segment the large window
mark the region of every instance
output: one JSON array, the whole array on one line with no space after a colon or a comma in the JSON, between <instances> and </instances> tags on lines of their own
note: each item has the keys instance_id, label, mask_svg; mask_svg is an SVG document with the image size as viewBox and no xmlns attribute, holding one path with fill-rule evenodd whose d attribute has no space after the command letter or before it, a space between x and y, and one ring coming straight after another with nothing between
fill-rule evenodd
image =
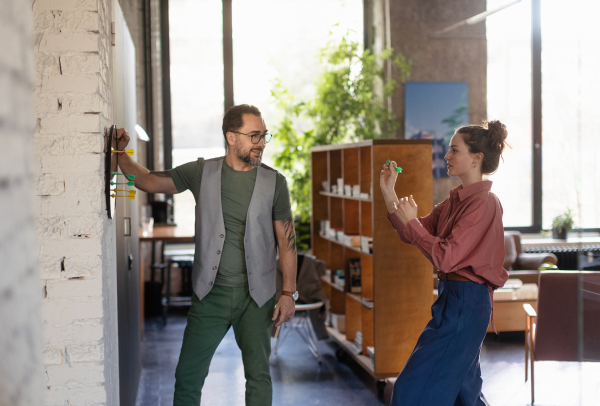
<instances>
[{"instance_id":1,"label":"large window","mask_svg":"<svg viewBox=\"0 0 600 406\"><path fill-rule=\"evenodd\" d=\"M542 44L542 194L541 198L542 228L550 229L553 217L569 209L575 213L575 228L600 228L600 208L597 204L600 193L599 181L600 167L595 151L600 147L600 115L596 97L600 90L600 31L594 19L600 10L598 2L579 0L566 3L559 0L545 0L541 2ZM494 188L504 207L504 223L506 227L532 227L533 194L532 157L531 2L526 0L487 18L488 56L488 118L504 121L509 129L508 143L514 148L507 151L497 173L491 176ZM487 7L491 10L507 2L503 0L488 0Z\"/></svg>"},{"instance_id":2,"label":"large window","mask_svg":"<svg viewBox=\"0 0 600 406\"><path fill-rule=\"evenodd\" d=\"M173 150L201 151L207 148L223 148L223 139L221 132L221 124L223 112L223 80L222 11L222 0L169 0L171 69L172 124Z\"/></svg>"},{"instance_id":3,"label":"large window","mask_svg":"<svg viewBox=\"0 0 600 406\"><path fill-rule=\"evenodd\" d=\"M310 98L314 92L313 86L318 74L318 54L328 41L338 39L348 31L355 41L363 39L363 2L358 0L232 0L233 70L234 104L255 104L262 112L268 128L273 128L280 117L270 101L271 90L277 78L299 99ZM224 106L223 9L222 0L169 0L170 26L172 116L173 136L173 167L202 157L209 158L223 155L225 151L221 128ZM175 219L178 224L194 224L194 197L189 193L175 195ZM271 166L273 154L276 150L276 141L272 141L265 150L264 162Z\"/></svg>"},{"instance_id":4,"label":"large window","mask_svg":"<svg viewBox=\"0 0 600 406\"><path fill-rule=\"evenodd\" d=\"M173 167L195 160L199 157L209 158L223 155L225 151L221 129L224 103L222 4L222 0L169 0L169 23L171 66L171 92L173 149L172 153ZM175 221L179 224L193 226L195 201L191 193L186 192L174 196Z\"/></svg>"},{"instance_id":5,"label":"large window","mask_svg":"<svg viewBox=\"0 0 600 406\"><path fill-rule=\"evenodd\" d=\"M518 227L531 226L533 202L532 193L532 161L531 42L531 15L529 2L525 1L491 16L487 18L488 66L487 76L488 80L488 118L501 120L508 128L508 142L512 148L506 149L497 172L489 178L494 182L493 190L498 196L504 208L504 227ZM506 3L506 0L488 0L487 6L488 10L494 9Z\"/></svg>"},{"instance_id":6,"label":"large window","mask_svg":"<svg viewBox=\"0 0 600 406\"><path fill-rule=\"evenodd\" d=\"M576 0L566 2L555 0L543 0L542 5L542 99L543 135L542 162L543 187L543 228L549 228L554 217L569 208L574 211L576 228L600 228L600 160L598 156L600 149L600 105L597 98L600 93L600 25L597 20L600 13L600 5L598 1Z\"/></svg>"},{"instance_id":7,"label":"large window","mask_svg":"<svg viewBox=\"0 0 600 406\"><path fill-rule=\"evenodd\" d=\"M280 80L298 100L306 100L314 95L313 85L319 72L318 58L319 52L330 41L339 39L348 32L353 39L361 41L363 37L363 2L359 0L232 0L234 95L235 104L247 103L256 105L262 112L268 128L272 128L281 117L271 102L271 90L276 79ZM275 139L265 150L264 160L267 165L272 165L272 157L278 146Z\"/></svg>"}]
</instances>

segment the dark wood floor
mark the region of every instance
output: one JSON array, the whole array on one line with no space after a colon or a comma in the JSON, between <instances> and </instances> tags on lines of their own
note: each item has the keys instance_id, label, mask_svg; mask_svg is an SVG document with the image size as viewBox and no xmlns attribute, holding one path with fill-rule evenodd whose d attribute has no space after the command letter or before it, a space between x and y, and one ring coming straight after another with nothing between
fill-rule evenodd
<instances>
[{"instance_id":1,"label":"dark wood floor","mask_svg":"<svg viewBox=\"0 0 600 406\"><path fill-rule=\"evenodd\" d=\"M356 364L352 361L341 363L335 357L336 345L329 340L319 341L318 346L323 358L323 365L319 365L302 340L294 333L284 345L277 357L272 363L272 374L274 398L273 405L312 405L373 406L389 404L393 380L386 387L384 399L378 399L375 381ZM166 328L159 319L150 320L145 323L146 334L142 347L143 369L136 406L171 406L173 399L174 375L186 321L184 314L170 316ZM530 383L524 381L523 333L503 333L498 337L488 334L482 348L481 359L484 393L491 405L530 405ZM536 362L536 406L600 406L600 363L576 363ZM213 359L203 392L202 405L240 406L244 404L244 393L245 383L240 352L230 329Z\"/></svg>"}]
</instances>

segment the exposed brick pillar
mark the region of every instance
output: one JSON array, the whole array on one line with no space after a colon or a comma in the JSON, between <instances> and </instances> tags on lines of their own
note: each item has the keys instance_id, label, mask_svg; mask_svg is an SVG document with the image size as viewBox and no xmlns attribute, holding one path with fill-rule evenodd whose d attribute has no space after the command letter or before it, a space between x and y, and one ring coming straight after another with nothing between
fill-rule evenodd
<instances>
[{"instance_id":1,"label":"exposed brick pillar","mask_svg":"<svg viewBox=\"0 0 600 406\"><path fill-rule=\"evenodd\" d=\"M46 376L45 400L47 405L62 404L118 404L118 353L116 299L116 277L114 223L107 219L104 200L104 133L111 124L110 54L111 0L34 0L33 5L34 21L35 79L34 102L38 126L35 139L37 185L36 218L40 247L40 263L41 281L45 294L42 305L43 333L43 358Z\"/></svg>"}]
</instances>

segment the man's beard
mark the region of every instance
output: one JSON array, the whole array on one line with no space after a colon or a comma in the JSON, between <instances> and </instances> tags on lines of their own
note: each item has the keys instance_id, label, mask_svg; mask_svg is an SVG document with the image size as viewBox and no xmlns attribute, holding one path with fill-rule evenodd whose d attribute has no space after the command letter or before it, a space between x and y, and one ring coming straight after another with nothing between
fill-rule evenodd
<instances>
[{"instance_id":1,"label":"man's beard","mask_svg":"<svg viewBox=\"0 0 600 406\"><path fill-rule=\"evenodd\" d=\"M257 157L259 158L254 158L252 155L252 151L255 150L262 152L262 150L258 148L253 148L249 150L246 154L242 151L240 145L236 144L235 147L234 151L237 157L244 162L252 166L253 167L257 167L261 165L261 156Z\"/></svg>"}]
</instances>

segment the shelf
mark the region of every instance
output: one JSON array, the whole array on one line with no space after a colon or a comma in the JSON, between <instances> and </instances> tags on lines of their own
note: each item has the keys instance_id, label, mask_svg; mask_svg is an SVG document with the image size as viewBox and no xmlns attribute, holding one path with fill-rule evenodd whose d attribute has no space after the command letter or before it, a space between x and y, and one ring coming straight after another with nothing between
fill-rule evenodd
<instances>
[{"instance_id":1,"label":"shelf","mask_svg":"<svg viewBox=\"0 0 600 406\"><path fill-rule=\"evenodd\" d=\"M374 307L373 302L374 301L370 300L371 306L367 305L363 300L362 296L358 294L349 292L346 292L346 295L355 301L359 303L366 309L371 311L375 310L372 308Z\"/></svg>"},{"instance_id":2,"label":"shelf","mask_svg":"<svg viewBox=\"0 0 600 406\"><path fill-rule=\"evenodd\" d=\"M345 292L343 288L340 287L334 283L329 280L326 276L322 276L321 279L324 282L328 285L337 290L340 292L345 293L346 295L362 305L362 306L371 311L373 311L373 308L368 306L363 300L362 296L358 294L349 292Z\"/></svg>"},{"instance_id":3,"label":"shelf","mask_svg":"<svg viewBox=\"0 0 600 406\"><path fill-rule=\"evenodd\" d=\"M372 202L372 198L364 198L349 196L320 191L319 194L325 196L339 198L350 200L354 200L368 202Z\"/></svg>"},{"instance_id":4,"label":"shelf","mask_svg":"<svg viewBox=\"0 0 600 406\"><path fill-rule=\"evenodd\" d=\"M351 250L364 255L373 257L373 254L367 253L357 248L343 244L337 240L320 235L318 236L323 239L334 243L342 247L344 247Z\"/></svg>"},{"instance_id":5,"label":"shelf","mask_svg":"<svg viewBox=\"0 0 600 406\"><path fill-rule=\"evenodd\" d=\"M398 375L382 376L380 378L375 376L374 366L370 358L370 357L360 354L356 354L353 349L354 347L354 343L346 339L345 335L341 333L335 329L331 327L327 326L326 328L328 333L331 338L335 341L351 356L362 366L370 373L370 375L377 379L388 377L395 377ZM384 375L382 374L376 374L379 375Z\"/></svg>"},{"instance_id":6,"label":"shelf","mask_svg":"<svg viewBox=\"0 0 600 406\"><path fill-rule=\"evenodd\" d=\"M391 377L397 377L397 374L391 374L375 373L375 369L373 363L369 357L364 355L354 353L353 350L354 346L353 342L346 339L345 335L341 333L335 329L331 327L327 326L326 328L328 333L330 337L344 349L346 353L350 356L366 370L373 378L378 379L383 379Z\"/></svg>"},{"instance_id":7,"label":"shelf","mask_svg":"<svg viewBox=\"0 0 600 406\"><path fill-rule=\"evenodd\" d=\"M345 292L343 288L342 288L336 284L330 281L326 276L322 276L321 278L322 280L333 288L341 292Z\"/></svg>"}]
</instances>

